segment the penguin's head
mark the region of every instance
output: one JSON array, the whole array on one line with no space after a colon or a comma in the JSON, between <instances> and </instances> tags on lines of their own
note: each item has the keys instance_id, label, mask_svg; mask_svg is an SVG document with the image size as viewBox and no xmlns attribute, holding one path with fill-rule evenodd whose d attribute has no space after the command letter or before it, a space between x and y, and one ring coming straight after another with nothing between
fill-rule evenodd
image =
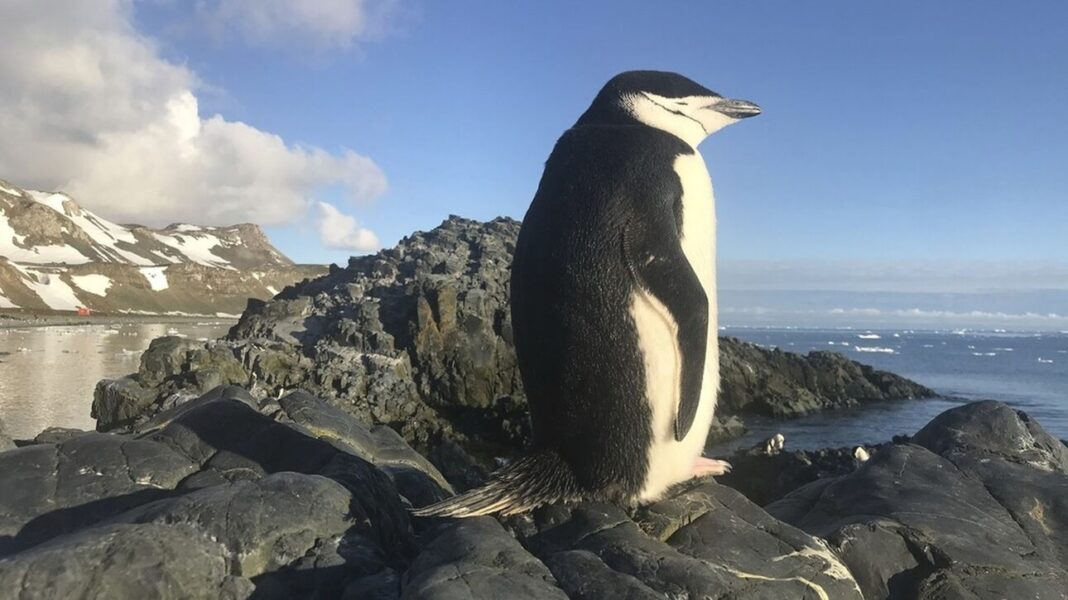
<instances>
[{"instance_id":1,"label":"penguin's head","mask_svg":"<svg viewBox=\"0 0 1068 600\"><path fill-rule=\"evenodd\" d=\"M615 76L605 84L592 104L576 124L617 124L636 121L642 124L669 132L695 147L709 135L742 119L760 114L761 109L753 102L726 98L679 74L659 71L628 71Z\"/></svg>"}]
</instances>

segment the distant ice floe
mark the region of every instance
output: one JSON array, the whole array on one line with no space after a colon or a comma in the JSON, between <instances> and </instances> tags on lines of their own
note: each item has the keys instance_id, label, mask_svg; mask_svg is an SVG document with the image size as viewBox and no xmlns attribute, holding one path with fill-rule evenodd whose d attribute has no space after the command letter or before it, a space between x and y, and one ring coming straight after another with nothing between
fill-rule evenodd
<instances>
[{"instance_id":1,"label":"distant ice floe","mask_svg":"<svg viewBox=\"0 0 1068 600\"><path fill-rule=\"evenodd\" d=\"M1003 348L994 348L993 350L1001 352L1013 352L1014 348L1009 347L1005 347Z\"/></svg>"},{"instance_id":2,"label":"distant ice floe","mask_svg":"<svg viewBox=\"0 0 1068 600\"><path fill-rule=\"evenodd\" d=\"M169 286L167 278L164 271L168 267L143 267L139 269L142 275L145 277L153 291L159 291L167 289Z\"/></svg>"},{"instance_id":3,"label":"distant ice floe","mask_svg":"<svg viewBox=\"0 0 1068 600\"><path fill-rule=\"evenodd\" d=\"M867 353L875 353L896 354L896 350L892 348L883 347L867 346L854 346L854 350L858 352Z\"/></svg>"},{"instance_id":4,"label":"distant ice floe","mask_svg":"<svg viewBox=\"0 0 1068 600\"><path fill-rule=\"evenodd\" d=\"M1037 362L1044 364L1052 364L1054 361L1051 359L1047 359L1039 357Z\"/></svg>"},{"instance_id":5,"label":"distant ice floe","mask_svg":"<svg viewBox=\"0 0 1068 600\"><path fill-rule=\"evenodd\" d=\"M878 334L871 333L868 333L864 334L859 334L856 336L860 339L881 339L881 336Z\"/></svg>"},{"instance_id":6,"label":"distant ice floe","mask_svg":"<svg viewBox=\"0 0 1068 600\"><path fill-rule=\"evenodd\" d=\"M932 344L923 344L923 347L926 348L932 348L935 346Z\"/></svg>"},{"instance_id":7,"label":"distant ice floe","mask_svg":"<svg viewBox=\"0 0 1068 600\"><path fill-rule=\"evenodd\" d=\"M997 352L973 352L971 353L973 356L982 357L990 357L997 356Z\"/></svg>"}]
</instances>

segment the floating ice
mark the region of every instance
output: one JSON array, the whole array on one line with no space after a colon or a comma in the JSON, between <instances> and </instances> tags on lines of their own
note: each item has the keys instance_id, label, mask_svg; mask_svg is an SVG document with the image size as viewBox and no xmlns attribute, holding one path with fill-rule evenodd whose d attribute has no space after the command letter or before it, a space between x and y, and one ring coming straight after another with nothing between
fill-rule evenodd
<instances>
[{"instance_id":1,"label":"floating ice","mask_svg":"<svg viewBox=\"0 0 1068 600\"><path fill-rule=\"evenodd\" d=\"M865 346L854 346L854 350L858 352L867 353L877 353L896 354L896 351L892 348L883 347Z\"/></svg>"}]
</instances>

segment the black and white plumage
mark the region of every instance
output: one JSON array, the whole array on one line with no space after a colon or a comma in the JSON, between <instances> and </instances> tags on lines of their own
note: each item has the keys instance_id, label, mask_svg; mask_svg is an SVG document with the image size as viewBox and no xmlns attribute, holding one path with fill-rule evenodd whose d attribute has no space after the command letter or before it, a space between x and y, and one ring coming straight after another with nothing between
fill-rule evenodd
<instances>
[{"instance_id":1,"label":"black and white plumage","mask_svg":"<svg viewBox=\"0 0 1068 600\"><path fill-rule=\"evenodd\" d=\"M714 412L719 382L715 274L715 218L712 185L697 146L708 134L761 110L750 102L727 99L682 76L665 72L632 70L610 79L575 125L561 136L548 160L537 192L523 222L512 267L511 306L516 351L532 417L534 437L531 453L496 473L486 486L414 512L423 516L464 516L518 513L555 500L600 499L632 505L658 499L671 485L698 475L723 473L730 465L700 457Z\"/></svg>"}]
</instances>

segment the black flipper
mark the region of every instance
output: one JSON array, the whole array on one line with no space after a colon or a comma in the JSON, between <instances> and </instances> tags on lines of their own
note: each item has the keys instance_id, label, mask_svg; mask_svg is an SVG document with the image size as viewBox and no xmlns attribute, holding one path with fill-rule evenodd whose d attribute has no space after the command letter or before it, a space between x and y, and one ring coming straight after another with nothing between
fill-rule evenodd
<instances>
[{"instance_id":1,"label":"black flipper","mask_svg":"<svg viewBox=\"0 0 1068 600\"><path fill-rule=\"evenodd\" d=\"M631 220L623 228L623 245L624 259L637 283L656 298L667 308L678 327L677 338L682 358L680 398L674 425L675 440L682 441L692 425L699 404L705 364L709 317L709 302L703 287L682 249L677 226L673 218L660 217L648 220Z\"/></svg>"}]
</instances>

